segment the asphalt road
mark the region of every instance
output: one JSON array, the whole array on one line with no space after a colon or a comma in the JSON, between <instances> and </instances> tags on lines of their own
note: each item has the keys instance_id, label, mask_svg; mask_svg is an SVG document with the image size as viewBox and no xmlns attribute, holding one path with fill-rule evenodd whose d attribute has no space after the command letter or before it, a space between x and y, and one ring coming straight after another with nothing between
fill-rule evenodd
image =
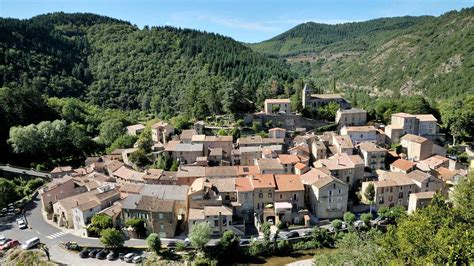
<instances>
[{"instance_id":1,"label":"asphalt road","mask_svg":"<svg viewBox=\"0 0 474 266\"><path fill-rule=\"evenodd\" d=\"M46 222L43 217L41 211L41 205L40 201L37 197L28 207L25 216L29 229L19 229L16 219L23 216L18 216L5 223L0 224L0 233L6 237L18 240L22 243L34 237L39 237L42 243L46 244L50 251L51 259L56 262L63 263L69 265L100 265L105 263L113 265L131 265L119 260L117 261L106 261L106 262L95 259L81 259L77 254L65 250L58 245L62 242L73 241L79 243L80 245L101 247L103 246L98 239L92 238L84 238L67 233ZM146 245L144 240L139 240L134 239L126 241L126 246L142 246Z\"/></svg>"}]
</instances>

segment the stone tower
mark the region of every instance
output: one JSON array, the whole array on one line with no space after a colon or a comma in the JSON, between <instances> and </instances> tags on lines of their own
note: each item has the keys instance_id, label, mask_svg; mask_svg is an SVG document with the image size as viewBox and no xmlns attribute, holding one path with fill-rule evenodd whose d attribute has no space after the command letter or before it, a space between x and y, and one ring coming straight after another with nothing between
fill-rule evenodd
<instances>
[{"instance_id":1,"label":"stone tower","mask_svg":"<svg viewBox=\"0 0 474 266\"><path fill-rule=\"evenodd\" d=\"M310 106L311 102L311 95L312 91L308 84L305 84L305 85L302 92L302 103L303 109Z\"/></svg>"}]
</instances>

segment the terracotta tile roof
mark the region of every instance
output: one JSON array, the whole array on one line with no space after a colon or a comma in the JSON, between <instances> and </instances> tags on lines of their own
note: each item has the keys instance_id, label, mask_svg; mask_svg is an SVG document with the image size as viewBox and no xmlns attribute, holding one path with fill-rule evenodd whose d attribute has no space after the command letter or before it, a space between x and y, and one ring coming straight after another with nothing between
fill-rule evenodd
<instances>
[{"instance_id":1,"label":"terracotta tile roof","mask_svg":"<svg viewBox=\"0 0 474 266\"><path fill-rule=\"evenodd\" d=\"M376 131L376 128L373 126L344 126L345 131L348 132L365 132Z\"/></svg>"},{"instance_id":2,"label":"terracotta tile roof","mask_svg":"<svg viewBox=\"0 0 474 266\"><path fill-rule=\"evenodd\" d=\"M327 177L323 178L322 178L313 183L312 186L316 187L319 189L320 189L325 186L334 182L337 183L341 184L345 186L347 186L344 182L334 177L330 176Z\"/></svg>"},{"instance_id":3,"label":"terracotta tile roof","mask_svg":"<svg viewBox=\"0 0 474 266\"><path fill-rule=\"evenodd\" d=\"M312 99L313 98L326 99L341 99L344 98L340 95L342 94L311 94Z\"/></svg>"},{"instance_id":4,"label":"terracotta tile roof","mask_svg":"<svg viewBox=\"0 0 474 266\"><path fill-rule=\"evenodd\" d=\"M142 184L138 184L126 183L120 187L119 190L120 192L125 193L139 194L144 185Z\"/></svg>"},{"instance_id":5,"label":"terracotta tile roof","mask_svg":"<svg viewBox=\"0 0 474 266\"><path fill-rule=\"evenodd\" d=\"M256 145L262 143L262 137L257 135L258 136L252 136L242 137L237 140L238 143L242 145L250 144L254 144Z\"/></svg>"},{"instance_id":6,"label":"terracotta tile roof","mask_svg":"<svg viewBox=\"0 0 474 266\"><path fill-rule=\"evenodd\" d=\"M202 209L190 208L188 212L188 220L204 220L205 218L204 213L204 209Z\"/></svg>"},{"instance_id":7,"label":"terracotta tile roof","mask_svg":"<svg viewBox=\"0 0 474 266\"><path fill-rule=\"evenodd\" d=\"M383 148L379 146L374 143L370 142L362 142L355 147L357 147L361 150L369 152L387 152L387 149Z\"/></svg>"},{"instance_id":8,"label":"terracotta tile roof","mask_svg":"<svg viewBox=\"0 0 474 266\"><path fill-rule=\"evenodd\" d=\"M145 128L145 126L141 124L134 124L136 125L132 125L125 127L128 129L126 130L131 130L135 131L140 130Z\"/></svg>"},{"instance_id":9,"label":"terracotta tile roof","mask_svg":"<svg viewBox=\"0 0 474 266\"><path fill-rule=\"evenodd\" d=\"M192 142L204 142L206 138L206 135L193 135L191 139Z\"/></svg>"},{"instance_id":10,"label":"terracotta tile roof","mask_svg":"<svg viewBox=\"0 0 474 266\"><path fill-rule=\"evenodd\" d=\"M232 142L233 140L232 136L206 136L205 139L206 142Z\"/></svg>"},{"instance_id":11,"label":"terracotta tile roof","mask_svg":"<svg viewBox=\"0 0 474 266\"><path fill-rule=\"evenodd\" d=\"M257 159L257 164L260 170L260 171L265 170L284 170L284 168L282 164L280 163L278 159L268 158L260 158L262 159Z\"/></svg>"},{"instance_id":12,"label":"terracotta tile roof","mask_svg":"<svg viewBox=\"0 0 474 266\"><path fill-rule=\"evenodd\" d=\"M207 216L217 216L220 214L225 216L229 216L233 215L233 213L232 209L226 206L205 206L204 209L204 215Z\"/></svg>"},{"instance_id":13,"label":"terracotta tile roof","mask_svg":"<svg viewBox=\"0 0 474 266\"><path fill-rule=\"evenodd\" d=\"M350 155L350 156L345 153L341 153L343 154L337 154L327 159L321 159L314 162L314 166L317 168L326 167L330 170L338 170L354 168L359 165L360 165L364 164L362 159L357 155Z\"/></svg>"},{"instance_id":14,"label":"terracotta tile roof","mask_svg":"<svg viewBox=\"0 0 474 266\"><path fill-rule=\"evenodd\" d=\"M51 174L56 173L71 172L73 170L71 166L60 166L56 167L50 172Z\"/></svg>"},{"instance_id":15,"label":"terracotta tile roof","mask_svg":"<svg viewBox=\"0 0 474 266\"><path fill-rule=\"evenodd\" d=\"M426 191L428 192L424 192L412 193L411 192L410 197L412 196L418 199L430 199L434 197L435 193L434 191Z\"/></svg>"},{"instance_id":16,"label":"terracotta tile roof","mask_svg":"<svg viewBox=\"0 0 474 266\"><path fill-rule=\"evenodd\" d=\"M448 162L449 162L449 159L445 157L439 155L435 155L431 157L426 159L419 162L420 163L427 165L429 168L434 169L435 169Z\"/></svg>"},{"instance_id":17,"label":"terracotta tile roof","mask_svg":"<svg viewBox=\"0 0 474 266\"><path fill-rule=\"evenodd\" d=\"M336 144L342 148L345 149L353 148L353 144L352 141L349 136L345 135L337 135L333 136L333 144L336 145Z\"/></svg>"},{"instance_id":18,"label":"terracotta tile roof","mask_svg":"<svg viewBox=\"0 0 474 266\"><path fill-rule=\"evenodd\" d=\"M275 180L277 188L277 191L283 192L298 191L304 191L304 187L299 177L299 175L291 174L285 174L281 175L275 175Z\"/></svg>"},{"instance_id":19,"label":"terracotta tile roof","mask_svg":"<svg viewBox=\"0 0 474 266\"><path fill-rule=\"evenodd\" d=\"M309 167L307 165L300 162L299 162L295 164L295 168L301 170L307 168L305 167Z\"/></svg>"},{"instance_id":20,"label":"terracotta tile roof","mask_svg":"<svg viewBox=\"0 0 474 266\"><path fill-rule=\"evenodd\" d=\"M238 175L238 167L236 166L216 166L212 167L205 167L205 176L208 177L237 177Z\"/></svg>"},{"instance_id":21,"label":"terracotta tile roof","mask_svg":"<svg viewBox=\"0 0 474 266\"><path fill-rule=\"evenodd\" d=\"M275 177L271 174L259 174L257 175L249 176L251 182L254 189L269 188L275 188L276 186L274 178Z\"/></svg>"},{"instance_id":22,"label":"terracotta tile roof","mask_svg":"<svg viewBox=\"0 0 474 266\"><path fill-rule=\"evenodd\" d=\"M427 181L431 176L431 175L426 173L419 170L414 170L407 174L408 177L413 180L421 183Z\"/></svg>"},{"instance_id":23,"label":"terracotta tile roof","mask_svg":"<svg viewBox=\"0 0 474 266\"><path fill-rule=\"evenodd\" d=\"M238 168L238 175L241 176L252 175L259 174L259 170L258 166L254 165L248 166L243 165L241 166L237 166Z\"/></svg>"},{"instance_id":24,"label":"terracotta tile roof","mask_svg":"<svg viewBox=\"0 0 474 266\"><path fill-rule=\"evenodd\" d=\"M427 121L437 122L437 119L431 114L418 114L420 115L416 115L416 118L421 121L424 121L429 122Z\"/></svg>"},{"instance_id":25,"label":"terracotta tile roof","mask_svg":"<svg viewBox=\"0 0 474 266\"><path fill-rule=\"evenodd\" d=\"M405 171L409 171L409 170L414 168L416 164L410 161L403 159L398 159L390 165L401 170Z\"/></svg>"},{"instance_id":26,"label":"terracotta tile roof","mask_svg":"<svg viewBox=\"0 0 474 266\"><path fill-rule=\"evenodd\" d=\"M111 217L113 217L120 214L122 209L122 206L120 202L113 202L115 203L111 206L102 210L97 213L102 214L103 214L107 215Z\"/></svg>"},{"instance_id":27,"label":"terracotta tile roof","mask_svg":"<svg viewBox=\"0 0 474 266\"><path fill-rule=\"evenodd\" d=\"M197 135L197 131L194 129L186 129L188 130L183 130L180 136L180 139L183 140L191 140L193 135Z\"/></svg>"},{"instance_id":28,"label":"terracotta tile roof","mask_svg":"<svg viewBox=\"0 0 474 266\"><path fill-rule=\"evenodd\" d=\"M184 177L204 177L205 175L205 167L199 166L180 166L178 169L177 174L177 178Z\"/></svg>"},{"instance_id":29,"label":"terracotta tile roof","mask_svg":"<svg viewBox=\"0 0 474 266\"><path fill-rule=\"evenodd\" d=\"M379 174L379 181L391 181L395 182L396 185L400 186L411 185L415 185L415 183L409 178L407 174L399 172L393 172L381 171L381 174Z\"/></svg>"},{"instance_id":30,"label":"terracotta tile roof","mask_svg":"<svg viewBox=\"0 0 474 266\"><path fill-rule=\"evenodd\" d=\"M130 169L125 166L123 166L114 172L113 173L114 176L116 176L125 180L129 180L138 181L140 182L143 181L143 177L145 176L145 173L138 172L134 170Z\"/></svg>"},{"instance_id":31,"label":"terracotta tile roof","mask_svg":"<svg viewBox=\"0 0 474 266\"><path fill-rule=\"evenodd\" d=\"M282 104L280 103L285 103L289 104L290 103L290 99L266 99L265 102L265 104L270 103L277 103Z\"/></svg>"},{"instance_id":32,"label":"terracotta tile roof","mask_svg":"<svg viewBox=\"0 0 474 266\"><path fill-rule=\"evenodd\" d=\"M279 160L281 164L295 164L301 161L297 155L281 154L279 155L278 156L278 160Z\"/></svg>"},{"instance_id":33,"label":"terracotta tile roof","mask_svg":"<svg viewBox=\"0 0 474 266\"><path fill-rule=\"evenodd\" d=\"M234 178L216 178L211 181L214 187L215 186L218 190L220 192L235 192L236 190L236 179Z\"/></svg>"},{"instance_id":34,"label":"terracotta tile roof","mask_svg":"<svg viewBox=\"0 0 474 266\"><path fill-rule=\"evenodd\" d=\"M105 166L109 171L114 172L121 167L125 165L121 162L117 160L112 160L110 161L105 162Z\"/></svg>"},{"instance_id":35,"label":"terracotta tile roof","mask_svg":"<svg viewBox=\"0 0 474 266\"><path fill-rule=\"evenodd\" d=\"M252 183L251 182L249 178L245 177L240 177L235 179L235 183L236 189L238 192L244 192L253 191Z\"/></svg>"},{"instance_id":36,"label":"terracotta tile roof","mask_svg":"<svg viewBox=\"0 0 474 266\"><path fill-rule=\"evenodd\" d=\"M306 184L311 185L321 179L322 179L326 178L330 176L330 173L328 169L326 168L311 168L309 171L304 174L300 176L301 181Z\"/></svg>"},{"instance_id":37,"label":"terracotta tile roof","mask_svg":"<svg viewBox=\"0 0 474 266\"><path fill-rule=\"evenodd\" d=\"M401 112L399 113L392 114L392 116L403 117L414 117L416 116L407 113Z\"/></svg>"},{"instance_id":38,"label":"terracotta tile roof","mask_svg":"<svg viewBox=\"0 0 474 266\"><path fill-rule=\"evenodd\" d=\"M352 109L345 109L343 110L339 109L338 112L343 113L366 113L368 112L362 109L354 108L350 108Z\"/></svg>"},{"instance_id":39,"label":"terracotta tile roof","mask_svg":"<svg viewBox=\"0 0 474 266\"><path fill-rule=\"evenodd\" d=\"M411 134L407 134L401 137L401 141L403 141L403 140L417 143L421 144L427 141L428 141L428 139L423 137Z\"/></svg>"},{"instance_id":40,"label":"terracotta tile roof","mask_svg":"<svg viewBox=\"0 0 474 266\"><path fill-rule=\"evenodd\" d=\"M270 131L287 131L285 129L281 128L280 128L276 127L278 128L272 128L268 130Z\"/></svg>"},{"instance_id":41,"label":"terracotta tile roof","mask_svg":"<svg viewBox=\"0 0 474 266\"><path fill-rule=\"evenodd\" d=\"M163 173L163 170L159 169L149 169L145 171L145 175L143 177L144 180L159 180L161 177Z\"/></svg>"},{"instance_id":42,"label":"terracotta tile roof","mask_svg":"<svg viewBox=\"0 0 474 266\"><path fill-rule=\"evenodd\" d=\"M165 146L165 151L174 151L176 146L177 145L182 142L179 140L171 140L167 142Z\"/></svg>"}]
</instances>

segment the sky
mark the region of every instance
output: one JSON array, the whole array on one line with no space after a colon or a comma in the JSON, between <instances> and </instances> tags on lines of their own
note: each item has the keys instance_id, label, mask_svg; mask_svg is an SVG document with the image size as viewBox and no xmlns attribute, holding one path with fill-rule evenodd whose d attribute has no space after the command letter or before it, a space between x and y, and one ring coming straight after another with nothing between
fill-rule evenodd
<instances>
[{"instance_id":1,"label":"sky","mask_svg":"<svg viewBox=\"0 0 474 266\"><path fill-rule=\"evenodd\" d=\"M269 39L301 23L311 21L332 24L357 21L363 21L380 17L432 15L438 16L448 11L474 6L474 0L331 0L322 1L318 0L286 0L239 0L141 0L0 0L0 17L28 18L41 14L58 11L71 12L89 12L129 21L140 27L147 25L152 26L160 26L167 25L184 28L189 28L222 34L243 42L258 42Z\"/></svg>"}]
</instances>

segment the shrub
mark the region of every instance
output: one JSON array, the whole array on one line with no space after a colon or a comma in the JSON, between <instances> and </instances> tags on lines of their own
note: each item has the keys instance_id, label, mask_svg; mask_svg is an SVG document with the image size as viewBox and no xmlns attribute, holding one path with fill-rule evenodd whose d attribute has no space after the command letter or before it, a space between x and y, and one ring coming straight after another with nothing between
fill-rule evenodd
<instances>
[{"instance_id":1,"label":"shrub","mask_svg":"<svg viewBox=\"0 0 474 266\"><path fill-rule=\"evenodd\" d=\"M286 222L279 221L277 225L277 228L280 230L284 230L288 229L288 223Z\"/></svg>"},{"instance_id":2,"label":"shrub","mask_svg":"<svg viewBox=\"0 0 474 266\"><path fill-rule=\"evenodd\" d=\"M158 255L161 249L161 241L158 235L159 234L153 233L148 236L147 241L148 249Z\"/></svg>"},{"instance_id":3,"label":"shrub","mask_svg":"<svg viewBox=\"0 0 474 266\"><path fill-rule=\"evenodd\" d=\"M121 231L118 230L113 228L109 228L101 231L101 236L100 240L103 245L108 248L122 248L125 241L125 238Z\"/></svg>"}]
</instances>

